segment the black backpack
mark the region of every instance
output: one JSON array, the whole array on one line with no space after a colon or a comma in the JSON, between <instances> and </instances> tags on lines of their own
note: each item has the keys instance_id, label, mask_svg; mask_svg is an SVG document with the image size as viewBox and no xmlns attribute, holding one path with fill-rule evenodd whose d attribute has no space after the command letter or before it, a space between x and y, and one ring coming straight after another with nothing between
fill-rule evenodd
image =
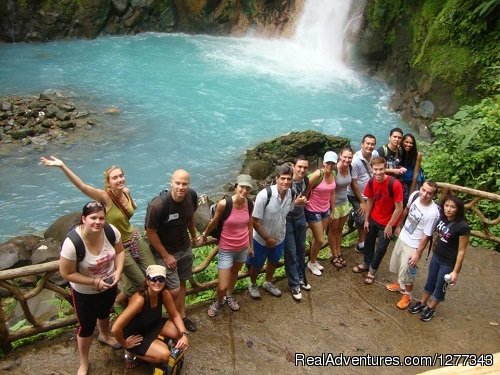
<instances>
[{"instance_id":1,"label":"black backpack","mask_svg":"<svg viewBox=\"0 0 500 375\"><path fill-rule=\"evenodd\" d=\"M76 226L67 234L67 238L70 239L74 246L76 251L77 263L77 271L78 269L78 264L84 259L85 255L85 245L82 238L76 231ZM109 242L113 245L115 245L116 237L115 233L113 229L109 223L104 223L103 227L105 235Z\"/></svg>"},{"instance_id":2,"label":"black backpack","mask_svg":"<svg viewBox=\"0 0 500 375\"><path fill-rule=\"evenodd\" d=\"M224 222L229 216L232 210L233 204L232 197L227 195L223 197L226 202L225 208L222 216L219 221L217 225L209 234L213 238L219 239L222 232ZM254 203L251 199L247 197L247 201L249 213L250 217L251 217L253 210ZM210 205L210 220L212 220L215 215L217 203Z\"/></svg>"},{"instance_id":3,"label":"black backpack","mask_svg":"<svg viewBox=\"0 0 500 375\"><path fill-rule=\"evenodd\" d=\"M159 197L161 198L162 202L162 211L161 215L162 221L164 220L166 215L168 204L168 191L167 189L160 191ZM197 193L193 189L189 189L189 192L195 209L195 211L198 206L198 198ZM148 203L147 209L146 212L145 219L147 222L149 215L151 202L157 197L151 199ZM145 225L145 229L147 229L146 226L146 222Z\"/></svg>"}]
</instances>

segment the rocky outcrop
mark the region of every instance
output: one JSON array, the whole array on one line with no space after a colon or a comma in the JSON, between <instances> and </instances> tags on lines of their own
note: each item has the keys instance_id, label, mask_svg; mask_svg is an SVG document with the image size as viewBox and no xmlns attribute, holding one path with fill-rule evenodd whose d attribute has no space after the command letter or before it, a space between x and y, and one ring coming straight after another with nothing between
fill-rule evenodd
<instances>
[{"instance_id":1,"label":"rocky outcrop","mask_svg":"<svg viewBox=\"0 0 500 375\"><path fill-rule=\"evenodd\" d=\"M280 33L286 30L296 14L296 8L301 6L302 0L291 1L267 0L236 1L230 0L211 1L201 0L197 1L181 0L78 0L43 1L6 0L0 2L0 40L8 42L33 41L43 41L66 38L94 38L102 34L133 34L141 32L175 32L221 34L243 34L250 28L267 33Z\"/></svg>"}]
</instances>

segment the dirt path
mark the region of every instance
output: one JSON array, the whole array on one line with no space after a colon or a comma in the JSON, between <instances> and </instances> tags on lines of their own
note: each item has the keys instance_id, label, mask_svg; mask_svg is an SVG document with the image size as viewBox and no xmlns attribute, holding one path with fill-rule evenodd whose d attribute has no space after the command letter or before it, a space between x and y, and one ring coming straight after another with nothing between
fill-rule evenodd
<instances>
[{"instance_id":1,"label":"dirt path","mask_svg":"<svg viewBox=\"0 0 500 375\"><path fill-rule=\"evenodd\" d=\"M395 306L400 294L385 291L385 283L390 280L387 264L389 253L379 271L377 282L371 286L363 285L362 277L347 270L337 271L325 261L326 271L322 277L309 276L313 290L305 293L302 302L294 302L288 292L279 299L263 293L261 301L252 301L246 292L238 296L242 310L235 313L225 310L213 319L206 315L207 303L192 307L190 313L198 322L199 330L191 336L191 347L186 356L185 374L331 374L371 374L375 370L370 367L334 367L294 366L296 352L311 355L331 354L337 356L341 353L345 356L396 356L462 353L486 354L500 352L500 291L497 287L500 254L487 250L471 248L467 252L463 270L457 285L450 288L447 297L432 321L425 323L406 311L399 311ZM9 354L0 364L0 373L7 375L20 374L75 374L77 366L77 355L73 331L58 338L26 346ZM127 374L151 374L145 365L133 370L124 370L121 358L122 352L100 345L94 340L91 351L92 375ZM385 366L376 371L385 374L417 374L434 366L397 367ZM417 280L415 296L419 298L425 279L428 263L421 260L422 269ZM345 254L350 266L361 260L361 256L347 249ZM282 290L286 290L286 279L277 283ZM500 364L496 363L496 372L500 374Z\"/></svg>"}]
</instances>

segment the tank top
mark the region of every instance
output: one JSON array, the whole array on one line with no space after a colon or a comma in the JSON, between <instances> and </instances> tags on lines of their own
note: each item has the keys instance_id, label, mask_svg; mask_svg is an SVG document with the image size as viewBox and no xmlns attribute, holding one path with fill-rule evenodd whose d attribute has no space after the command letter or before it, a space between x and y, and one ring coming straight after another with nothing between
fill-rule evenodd
<instances>
[{"instance_id":1,"label":"tank top","mask_svg":"<svg viewBox=\"0 0 500 375\"><path fill-rule=\"evenodd\" d=\"M239 251L248 248L249 244L249 239L248 224L250 219L247 201L241 209L238 209L233 205L231 212L227 219L224 222L219 242L219 248L228 251Z\"/></svg>"},{"instance_id":2,"label":"tank top","mask_svg":"<svg viewBox=\"0 0 500 375\"><path fill-rule=\"evenodd\" d=\"M106 213L106 222L114 225L118 229L122 236L122 241L125 242L131 238L133 233L133 229L128 218L125 216L119 207L118 208L112 200L111 202L112 204L110 209ZM127 203L125 207L131 216L134 214L134 209L133 209L130 197L126 196L129 198Z\"/></svg>"},{"instance_id":3,"label":"tank top","mask_svg":"<svg viewBox=\"0 0 500 375\"><path fill-rule=\"evenodd\" d=\"M319 212L324 213L330 209L330 200L332 192L334 191L336 186L335 179L329 184L326 180L326 175L325 175L319 185L312 189L309 197L308 202L305 207L308 211L315 212Z\"/></svg>"},{"instance_id":4,"label":"tank top","mask_svg":"<svg viewBox=\"0 0 500 375\"><path fill-rule=\"evenodd\" d=\"M352 180L351 175L350 169L348 167L347 169L347 175L342 175L339 171L337 174L335 178L336 186L336 199L335 201L337 206L344 204L348 202L347 195L347 190L348 186L350 186Z\"/></svg>"}]
</instances>

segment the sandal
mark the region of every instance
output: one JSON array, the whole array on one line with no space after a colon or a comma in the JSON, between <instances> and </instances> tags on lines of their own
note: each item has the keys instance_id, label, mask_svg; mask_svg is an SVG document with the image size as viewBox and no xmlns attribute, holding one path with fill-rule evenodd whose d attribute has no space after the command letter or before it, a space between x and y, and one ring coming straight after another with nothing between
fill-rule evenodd
<instances>
[{"instance_id":1,"label":"sandal","mask_svg":"<svg viewBox=\"0 0 500 375\"><path fill-rule=\"evenodd\" d=\"M369 272L365 277L364 283L367 285L372 285L374 283L375 277L375 276L370 274Z\"/></svg>"},{"instance_id":2,"label":"sandal","mask_svg":"<svg viewBox=\"0 0 500 375\"><path fill-rule=\"evenodd\" d=\"M128 369L132 369L136 368L139 364L139 363L136 356L127 351L126 350L124 356L125 364L125 368Z\"/></svg>"},{"instance_id":3,"label":"sandal","mask_svg":"<svg viewBox=\"0 0 500 375\"><path fill-rule=\"evenodd\" d=\"M338 258L344 268L345 267L347 266L347 261L344 259L342 253L339 257L338 255Z\"/></svg>"},{"instance_id":4,"label":"sandal","mask_svg":"<svg viewBox=\"0 0 500 375\"><path fill-rule=\"evenodd\" d=\"M330 262L334 267L338 269L338 270L343 268L343 265L340 259L341 258L336 256L332 258L331 257Z\"/></svg>"},{"instance_id":5,"label":"sandal","mask_svg":"<svg viewBox=\"0 0 500 375\"><path fill-rule=\"evenodd\" d=\"M358 265L357 265L352 268L352 272L355 273L360 273L367 272L369 268L364 264L360 264Z\"/></svg>"}]
</instances>

